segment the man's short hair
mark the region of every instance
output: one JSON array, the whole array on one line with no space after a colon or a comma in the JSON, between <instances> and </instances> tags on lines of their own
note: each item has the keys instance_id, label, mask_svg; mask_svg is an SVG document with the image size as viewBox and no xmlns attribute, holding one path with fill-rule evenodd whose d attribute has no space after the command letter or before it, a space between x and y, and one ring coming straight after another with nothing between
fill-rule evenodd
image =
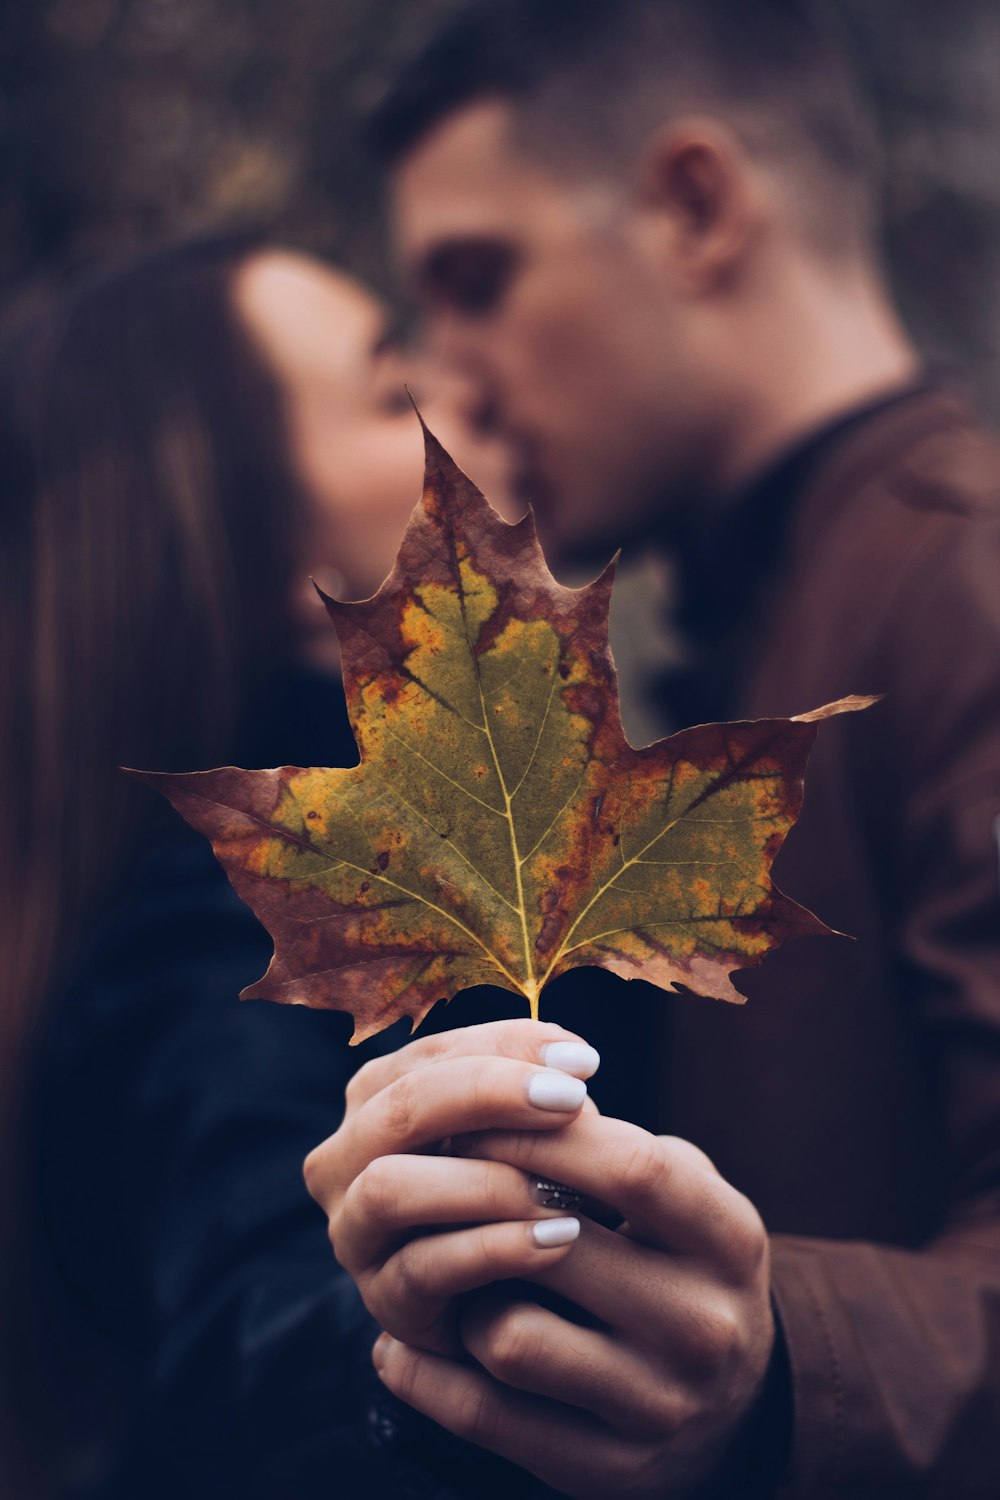
<instances>
[{"instance_id":1,"label":"man's short hair","mask_svg":"<svg viewBox=\"0 0 1000 1500\"><path fill-rule=\"evenodd\" d=\"M780 168L800 217L826 246L870 238L878 175L876 135L828 13L806 0L468 0L406 66L372 118L372 139L383 162L394 164L448 116L475 101L498 98L514 104L519 146L543 158L591 169L622 167L655 127L684 112L715 114L732 126L750 152Z\"/></svg>"}]
</instances>

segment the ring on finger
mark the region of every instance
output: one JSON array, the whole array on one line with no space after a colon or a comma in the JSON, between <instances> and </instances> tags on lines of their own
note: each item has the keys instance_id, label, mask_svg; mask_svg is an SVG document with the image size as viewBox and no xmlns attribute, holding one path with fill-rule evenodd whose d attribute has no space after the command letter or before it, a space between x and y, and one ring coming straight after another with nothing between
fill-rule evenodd
<instances>
[{"instance_id":1,"label":"ring on finger","mask_svg":"<svg viewBox=\"0 0 1000 1500\"><path fill-rule=\"evenodd\" d=\"M579 1209L582 1203L582 1194L572 1187L546 1179L534 1179L533 1192L538 1203L545 1208L567 1211Z\"/></svg>"}]
</instances>

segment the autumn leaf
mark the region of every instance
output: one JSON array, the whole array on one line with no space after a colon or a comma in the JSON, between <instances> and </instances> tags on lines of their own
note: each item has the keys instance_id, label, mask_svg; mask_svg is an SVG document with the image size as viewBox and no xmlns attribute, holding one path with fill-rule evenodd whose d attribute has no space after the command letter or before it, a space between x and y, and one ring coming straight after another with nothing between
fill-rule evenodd
<instances>
[{"instance_id":1,"label":"autumn leaf","mask_svg":"<svg viewBox=\"0 0 1000 1500\"><path fill-rule=\"evenodd\" d=\"M641 750L627 744L607 630L614 564L585 589L561 587L547 569L530 515L511 527L498 514L427 433L425 489L403 539L393 572L374 598L357 604L325 600L341 642L345 696L361 762L355 768L240 770L142 776L210 839L236 890L266 926L276 946L268 973L243 995L352 1012L356 1043L407 1014L416 1026L436 1001L483 982L525 995L536 1017L540 991L554 977L582 964L731 1001L743 1001L729 977L788 938L829 929L770 883L769 866L800 810L805 762L822 717L867 706L871 699L847 699L802 717L694 727Z\"/></svg>"}]
</instances>

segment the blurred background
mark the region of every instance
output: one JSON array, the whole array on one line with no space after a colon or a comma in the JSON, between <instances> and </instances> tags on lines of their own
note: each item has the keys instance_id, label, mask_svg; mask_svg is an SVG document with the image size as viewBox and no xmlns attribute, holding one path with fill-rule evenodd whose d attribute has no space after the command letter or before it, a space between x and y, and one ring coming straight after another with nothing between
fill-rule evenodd
<instances>
[{"instance_id":1,"label":"blurred background","mask_svg":"<svg viewBox=\"0 0 1000 1500\"><path fill-rule=\"evenodd\" d=\"M358 148L358 122L395 66L452 0L8 0L0 10L0 327L21 307L78 267L222 221L249 221L296 245L333 255L390 294L393 286L382 240L377 179ZM994 0L839 0L839 8L884 126L887 143L888 252L898 293L924 349L964 365L988 415L1000 417L1000 59L1000 5Z\"/></svg>"}]
</instances>

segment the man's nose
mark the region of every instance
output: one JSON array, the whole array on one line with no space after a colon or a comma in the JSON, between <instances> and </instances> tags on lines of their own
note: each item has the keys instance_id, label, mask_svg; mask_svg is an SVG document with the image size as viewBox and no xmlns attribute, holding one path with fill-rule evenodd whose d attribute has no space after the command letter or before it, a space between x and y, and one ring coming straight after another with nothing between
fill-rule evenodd
<instances>
[{"instance_id":1,"label":"man's nose","mask_svg":"<svg viewBox=\"0 0 1000 1500\"><path fill-rule=\"evenodd\" d=\"M433 387L460 419L468 430L477 436L487 438L494 436L500 431L500 410L496 394L483 373L468 367L463 369L443 364L435 359L436 370Z\"/></svg>"},{"instance_id":2,"label":"man's nose","mask_svg":"<svg viewBox=\"0 0 1000 1500\"><path fill-rule=\"evenodd\" d=\"M470 388L465 410L467 422L474 433L482 437L496 436L501 429L499 404L494 393L483 386Z\"/></svg>"},{"instance_id":3,"label":"man's nose","mask_svg":"<svg viewBox=\"0 0 1000 1500\"><path fill-rule=\"evenodd\" d=\"M422 344L429 358L444 373L479 383L484 377L484 351L479 337L468 326L469 320L459 316L446 309L436 309L425 313L422 322Z\"/></svg>"}]
</instances>

